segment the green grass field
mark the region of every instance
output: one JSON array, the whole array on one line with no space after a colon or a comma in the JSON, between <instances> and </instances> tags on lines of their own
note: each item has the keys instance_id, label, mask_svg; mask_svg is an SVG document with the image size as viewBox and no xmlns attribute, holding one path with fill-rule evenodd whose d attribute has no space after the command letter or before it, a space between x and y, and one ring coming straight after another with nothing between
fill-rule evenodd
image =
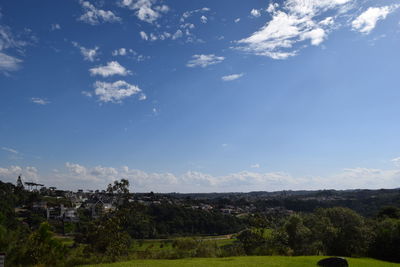
<instances>
[{"instance_id":1,"label":"green grass field","mask_svg":"<svg viewBox=\"0 0 400 267\"><path fill-rule=\"evenodd\" d=\"M267 266L272 267L305 267L316 266L316 262L325 257L315 256L302 256L296 257L274 256L247 256L245 257L213 258L196 258L173 260L137 260L126 262L122 262L110 264L88 265L86 266L107 267L171 267L217 267L221 266L246 267ZM400 264L396 264L365 258L348 258L349 266L352 267L383 267L400 266Z\"/></svg>"},{"instance_id":2,"label":"green grass field","mask_svg":"<svg viewBox=\"0 0 400 267\"><path fill-rule=\"evenodd\" d=\"M147 240L139 241L135 243L134 244L131 249L133 251L140 251L153 250L151 251L160 250L171 250L173 249L172 244L174 239L162 240L163 239L153 240L149 239ZM236 239L226 238L225 238L217 236L215 237L193 237L195 238L202 239L210 243L214 242L220 247L225 245L232 244L235 240Z\"/></svg>"}]
</instances>

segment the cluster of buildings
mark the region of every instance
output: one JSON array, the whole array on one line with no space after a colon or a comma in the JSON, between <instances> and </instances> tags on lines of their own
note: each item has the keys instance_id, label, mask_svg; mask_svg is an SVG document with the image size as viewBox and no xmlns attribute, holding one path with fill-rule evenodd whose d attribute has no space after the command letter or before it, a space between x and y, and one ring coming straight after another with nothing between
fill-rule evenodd
<instances>
[{"instance_id":1,"label":"cluster of buildings","mask_svg":"<svg viewBox=\"0 0 400 267\"><path fill-rule=\"evenodd\" d=\"M119 200L115 195L109 194L104 190L87 190L70 191L58 190L54 187L45 188L43 184L29 183L25 183L26 187L29 191L35 191L41 194L41 201L34 201L29 205L17 208L16 211L22 214L28 211L33 212L49 220L67 222L78 222L80 217L85 216L95 219L111 211L115 210ZM257 208L250 202L245 205L240 206L225 204L219 204L209 198L199 198L187 196L176 194L157 194L151 193L137 193L130 196L129 201L135 201L145 206L165 204L170 204L182 206L196 210L219 212L235 216L240 216L257 212ZM281 207L265 209L262 213L273 214L287 214L292 212ZM23 187L20 177L18 177L17 186Z\"/></svg>"}]
</instances>

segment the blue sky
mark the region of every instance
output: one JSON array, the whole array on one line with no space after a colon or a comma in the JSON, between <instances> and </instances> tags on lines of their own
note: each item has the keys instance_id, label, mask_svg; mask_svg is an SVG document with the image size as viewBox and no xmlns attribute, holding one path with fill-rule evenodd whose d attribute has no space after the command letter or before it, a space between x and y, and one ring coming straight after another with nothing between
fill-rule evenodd
<instances>
[{"instance_id":1,"label":"blue sky","mask_svg":"<svg viewBox=\"0 0 400 267\"><path fill-rule=\"evenodd\" d=\"M66 189L101 189L114 179L129 178L133 191L178 192L198 192L303 189L393 188L400 185L400 129L399 80L400 6L396 0L369 0L197 1L125 0L107 1L90 0L52 1L4 0L0 5L0 180L14 182L20 173L26 181L36 181Z\"/></svg>"}]
</instances>

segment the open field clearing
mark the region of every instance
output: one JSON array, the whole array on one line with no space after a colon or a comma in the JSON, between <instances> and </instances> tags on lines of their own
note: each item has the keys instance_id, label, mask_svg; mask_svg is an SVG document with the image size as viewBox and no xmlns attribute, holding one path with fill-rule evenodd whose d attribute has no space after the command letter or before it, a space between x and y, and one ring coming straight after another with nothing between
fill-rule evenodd
<instances>
[{"instance_id":1,"label":"open field clearing","mask_svg":"<svg viewBox=\"0 0 400 267\"><path fill-rule=\"evenodd\" d=\"M245 257L214 258L197 258L174 260L138 260L108 264L92 265L88 265L86 266L107 267L166 267L170 266L177 267L202 267L211 266L216 267L221 266L254 267L258 266L279 267L302 267L317 266L316 262L325 257L315 256L302 256L296 257L274 256L249 256ZM350 267L383 267L400 266L400 264L391 263L367 258L347 258Z\"/></svg>"}]
</instances>

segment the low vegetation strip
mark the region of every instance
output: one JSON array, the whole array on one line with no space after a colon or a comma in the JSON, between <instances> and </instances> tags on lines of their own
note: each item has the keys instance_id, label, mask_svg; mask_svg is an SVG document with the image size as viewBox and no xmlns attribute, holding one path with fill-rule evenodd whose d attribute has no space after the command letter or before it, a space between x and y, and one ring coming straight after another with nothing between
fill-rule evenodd
<instances>
[{"instance_id":1,"label":"low vegetation strip","mask_svg":"<svg viewBox=\"0 0 400 267\"><path fill-rule=\"evenodd\" d=\"M281 256L245 256L243 257L215 258L196 258L173 260L137 260L125 262L120 262L108 264L92 265L84 265L87 267L91 266L100 267L167 267L171 266L178 267L206 267L210 266L217 267L221 266L253 267L259 266L278 267L304 267L317 266L316 262L325 257L317 256L299 256L295 257ZM350 267L389 267L400 266L400 264L392 263L366 258L347 258Z\"/></svg>"}]
</instances>

